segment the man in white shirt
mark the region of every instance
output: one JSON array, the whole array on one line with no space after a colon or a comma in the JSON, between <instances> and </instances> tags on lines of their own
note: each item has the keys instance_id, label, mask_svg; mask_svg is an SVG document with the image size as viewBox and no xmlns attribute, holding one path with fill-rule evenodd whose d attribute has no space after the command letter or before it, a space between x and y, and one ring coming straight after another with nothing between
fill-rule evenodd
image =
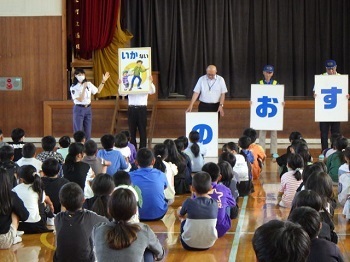
<instances>
[{"instance_id":1,"label":"man in white shirt","mask_svg":"<svg viewBox=\"0 0 350 262\"><path fill-rule=\"evenodd\" d=\"M139 148L143 148L146 147L147 141L147 133L146 129L147 125L147 107L148 95L155 94L156 88L152 82L148 93L144 94L128 94L128 123L130 135L130 141L135 147L137 150L136 135L137 130L139 131L140 141ZM118 84L123 83L119 78ZM150 76L150 80L152 81L152 76Z\"/></svg>"},{"instance_id":2,"label":"man in white shirt","mask_svg":"<svg viewBox=\"0 0 350 262\"><path fill-rule=\"evenodd\" d=\"M194 104L198 98L200 102L198 108L198 112L219 112L220 116L224 116L224 110L223 110L225 98L225 94L228 93L224 78L218 75L217 74L217 70L215 65L209 65L206 70L206 75L201 76L198 81L193 91L194 92L189 106L185 112L191 112Z\"/></svg>"}]
</instances>

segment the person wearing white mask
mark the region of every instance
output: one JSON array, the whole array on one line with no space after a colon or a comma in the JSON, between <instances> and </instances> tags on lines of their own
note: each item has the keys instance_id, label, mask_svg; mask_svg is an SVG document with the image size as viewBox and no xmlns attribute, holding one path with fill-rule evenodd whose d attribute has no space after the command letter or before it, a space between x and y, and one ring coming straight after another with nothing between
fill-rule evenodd
<instances>
[{"instance_id":1,"label":"person wearing white mask","mask_svg":"<svg viewBox=\"0 0 350 262\"><path fill-rule=\"evenodd\" d=\"M92 121L91 100L91 96L101 92L103 88L105 83L111 75L107 71L102 77L102 81L98 87L95 86L90 82L86 80L84 68L77 68L74 73L74 77L72 86L70 88L71 96L73 100L74 104L73 111L73 132L80 131L84 131L86 135L86 140L91 138Z\"/></svg>"}]
</instances>

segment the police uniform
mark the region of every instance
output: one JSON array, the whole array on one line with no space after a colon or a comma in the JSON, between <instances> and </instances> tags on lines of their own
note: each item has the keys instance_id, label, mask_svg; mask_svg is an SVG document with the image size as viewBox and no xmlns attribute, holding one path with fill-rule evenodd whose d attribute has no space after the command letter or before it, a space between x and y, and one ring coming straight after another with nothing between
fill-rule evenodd
<instances>
[{"instance_id":1,"label":"police uniform","mask_svg":"<svg viewBox=\"0 0 350 262\"><path fill-rule=\"evenodd\" d=\"M90 82L86 82L82 84L78 83L70 88L71 96L73 100L74 104L73 111L73 132L80 131L84 131L86 136L86 140L91 139L92 119L91 100L91 96L96 94L99 89ZM77 99L83 91L83 85L87 84L82 102Z\"/></svg>"}]
</instances>

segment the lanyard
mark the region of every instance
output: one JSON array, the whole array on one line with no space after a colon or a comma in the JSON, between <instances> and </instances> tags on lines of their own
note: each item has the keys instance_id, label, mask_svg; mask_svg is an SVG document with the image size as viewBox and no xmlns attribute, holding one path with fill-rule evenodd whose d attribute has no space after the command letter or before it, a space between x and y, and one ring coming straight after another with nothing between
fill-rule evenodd
<instances>
[{"instance_id":1,"label":"lanyard","mask_svg":"<svg viewBox=\"0 0 350 262\"><path fill-rule=\"evenodd\" d=\"M214 80L214 81L211 85L209 84L211 80L208 79L207 82L209 89L210 92L211 90L211 89L215 84L217 79Z\"/></svg>"}]
</instances>

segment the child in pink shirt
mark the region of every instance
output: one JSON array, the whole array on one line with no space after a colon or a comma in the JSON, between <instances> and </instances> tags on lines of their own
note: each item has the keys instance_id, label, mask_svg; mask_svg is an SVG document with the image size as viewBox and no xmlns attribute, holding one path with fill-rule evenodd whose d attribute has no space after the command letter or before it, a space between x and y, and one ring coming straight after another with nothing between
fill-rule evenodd
<instances>
[{"instance_id":1,"label":"child in pink shirt","mask_svg":"<svg viewBox=\"0 0 350 262\"><path fill-rule=\"evenodd\" d=\"M281 183L278 195L278 200L277 205L284 207L291 207L292 202L296 193L297 189L302 182L302 171L304 164L303 158L297 154L291 154L288 158L287 162L287 166L289 171L282 175L281 179Z\"/></svg>"}]
</instances>

